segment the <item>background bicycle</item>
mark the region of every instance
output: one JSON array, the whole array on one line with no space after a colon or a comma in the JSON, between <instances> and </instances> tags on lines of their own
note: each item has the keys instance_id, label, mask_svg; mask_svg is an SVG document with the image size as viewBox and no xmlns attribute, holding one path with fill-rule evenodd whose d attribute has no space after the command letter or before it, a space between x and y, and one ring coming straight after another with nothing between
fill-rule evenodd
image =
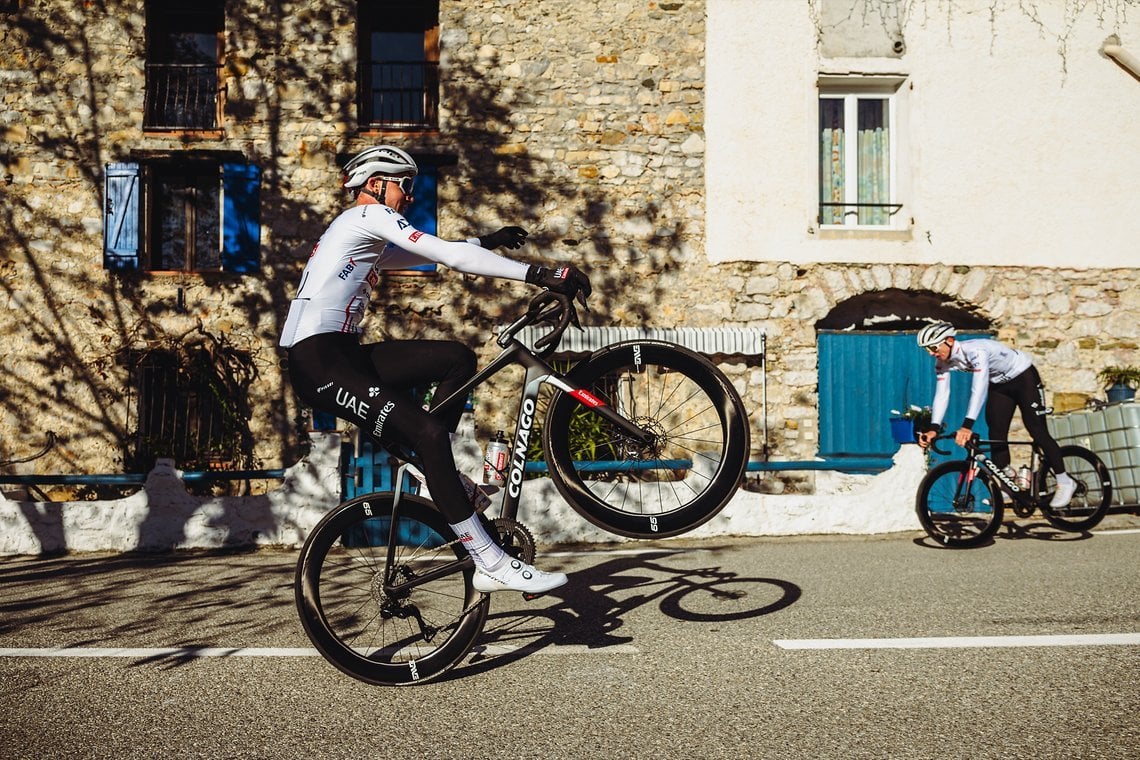
<instances>
[{"instance_id":1,"label":"background bicycle","mask_svg":"<svg viewBox=\"0 0 1140 760\"><path fill-rule=\"evenodd\" d=\"M981 440L976 433L965 447L964 458L943 463L931 469L920 483L916 500L917 515L926 533L937 542L948 547L973 547L988 541L1000 527L1007 497L1017 517L1028 517L1038 508L1049 523L1060 530L1078 532L1090 530L1104 518L1111 501L1111 480L1107 468L1095 454L1084 447L1069 445L1060 447L1066 472L1077 482L1077 490L1068 506L1052 508L1049 503L1056 488L1054 475L1039 449L1029 441L1009 441ZM986 453L995 444L1033 447L1025 475L1014 477L996 466ZM955 434L947 434L934 440L952 439ZM949 453L934 447L940 454Z\"/></svg>"}]
</instances>

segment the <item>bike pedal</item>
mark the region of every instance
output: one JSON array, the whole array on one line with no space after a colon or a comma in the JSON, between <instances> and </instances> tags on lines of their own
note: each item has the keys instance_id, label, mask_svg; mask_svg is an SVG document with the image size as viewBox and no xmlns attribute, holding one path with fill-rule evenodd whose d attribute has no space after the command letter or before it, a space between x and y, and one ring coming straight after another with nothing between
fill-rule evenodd
<instances>
[{"instance_id":1,"label":"bike pedal","mask_svg":"<svg viewBox=\"0 0 1140 760\"><path fill-rule=\"evenodd\" d=\"M546 595L543 593L527 593L523 592L522 595L524 601L532 601Z\"/></svg>"}]
</instances>

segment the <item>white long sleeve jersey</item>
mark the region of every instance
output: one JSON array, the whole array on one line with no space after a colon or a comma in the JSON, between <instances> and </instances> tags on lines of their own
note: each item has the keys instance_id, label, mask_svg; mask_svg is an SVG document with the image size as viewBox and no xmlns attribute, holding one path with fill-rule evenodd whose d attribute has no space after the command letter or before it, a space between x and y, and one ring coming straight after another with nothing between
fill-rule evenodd
<instances>
[{"instance_id":1,"label":"white long sleeve jersey","mask_svg":"<svg viewBox=\"0 0 1140 760\"><path fill-rule=\"evenodd\" d=\"M323 333L362 333L361 323L380 271L436 263L466 273L524 281L529 266L503 257L470 242L447 241L416 229L397 211L380 204L355 205L341 213L328 227L314 248L303 272L297 294L292 301L279 343L287 348L310 336Z\"/></svg>"},{"instance_id":2,"label":"white long sleeve jersey","mask_svg":"<svg viewBox=\"0 0 1140 760\"><path fill-rule=\"evenodd\" d=\"M936 361L936 389L931 411L931 422L936 425L941 424L948 407L950 396L949 372L960 371L972 373L970 400L965 418L972 421L978 418L986 400L990 383L1004 383L1017 377L1032 365L1032 360L1028 355L994 340L979 339L955 342L947 361Z\"/></svg>"}]
</instances>

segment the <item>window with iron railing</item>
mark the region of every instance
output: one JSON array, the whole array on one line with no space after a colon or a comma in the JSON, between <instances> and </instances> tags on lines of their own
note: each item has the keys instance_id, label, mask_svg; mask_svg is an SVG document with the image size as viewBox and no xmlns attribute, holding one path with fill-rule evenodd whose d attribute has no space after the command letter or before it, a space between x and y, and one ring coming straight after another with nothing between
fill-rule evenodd
<instances>
[{"instance_id":1,"label":"window with iron railing","mask_svg":"<svg viewBox=\"0 0 1140 760\"><path fill-rule=\"evenodd\" d=\"M358 6L359 58L359 103L360 127L367 129L410 131L433 130L437 128L440 91L439 52L439 6L437 0L361 0Z\"/></svg>"},{"instance_id":2,"label":"window with iron railing","mask_svg":"<svg viewBox=\"0 0 1140 760\"><path fill-rule=\"evenodd\" d=\"M837 77L822 77L819 86L819 207L817 221L821 226L836 228L894 228L902 223L896 216L902 207L899 184L900 154L899 78Z\"/></svg>"},{"instance_id":3,"label":"window with iron railing","mask_svg":"<svg viewBox=\"0 0 1140 760\"><path fill-rule=\"evenodd\" d=\"M158 129L210 130L218 127L220 64L146 64L146 90L144 123L147 128Z\"/></svg>"},{"instance_id":4,"label":"window with iron railing","mask_svg":"<svg viewBox=\"0 0 1140 760\"><path fill-rule=\"evenodd\" d=\"M439 78L438 62L402 62L369 63L369 74L363 78L368 102L364 108L365 124L386 129L398 129L415 130L434 128L438 123Z\"/></svg>"},{"instance_id":5,"label":"window with iron railing","mask_svg":"<svg viewBox=\"0 0 1140 760\"><path fill-rule=\"evenodd\" d=\"M183 469L229 469L240 463L243 420L238 413L239 399L232 399L223 377L219 376L214 359L203 349L177 351L156 350L135 358L133 390L135 397L134 410L137 420L132 465L145 470L153 467L156 457L171 457Z\"/></svg>"},{"instance_id":6,"label":"window with iron railing","mask_svg":"<svg viewBox=\"0 0 1140 760\"><path fill-rule=\"evenodd\" d=\"M218 129L221 125L223 89L221 85L224 20L223 4L218 0L196 0L192 3L175 0L151 0L147 5L147 39L146 88L144 108L144 129L206 131Z\"/></svg>"}]
</instances>

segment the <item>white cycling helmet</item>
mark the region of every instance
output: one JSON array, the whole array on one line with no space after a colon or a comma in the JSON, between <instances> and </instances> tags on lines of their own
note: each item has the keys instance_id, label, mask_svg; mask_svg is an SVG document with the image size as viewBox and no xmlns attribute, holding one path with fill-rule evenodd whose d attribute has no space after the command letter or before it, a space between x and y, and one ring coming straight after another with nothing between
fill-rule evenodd
<instances>
[{"instance_id":1,"label":"white cycling helmet","mask_svg":"<svg viewBox=\"0 0 1140 760\"><path fill-rule=\"evenodd\" d=\"M942 343L946 338L956 336L956 329L948 323L939 321L927 325L920 329L916 339L919 346L925 348L936 346Z\"/></svg>"},{"instance_id":2,"label":"white cycling helmet","mask_svg":"<svg viewBox=\"0 0 1140 760\"><path fill-rule=\"evenodd\" d=\"M418 174L418 166L409 154L399 148L384 145L371 147L362 151L347 162L343 168L344 174L343 187L350 188L361 186L371 177L378 174L390 177L413 176Z\"/></svg>"}]
</instances>

